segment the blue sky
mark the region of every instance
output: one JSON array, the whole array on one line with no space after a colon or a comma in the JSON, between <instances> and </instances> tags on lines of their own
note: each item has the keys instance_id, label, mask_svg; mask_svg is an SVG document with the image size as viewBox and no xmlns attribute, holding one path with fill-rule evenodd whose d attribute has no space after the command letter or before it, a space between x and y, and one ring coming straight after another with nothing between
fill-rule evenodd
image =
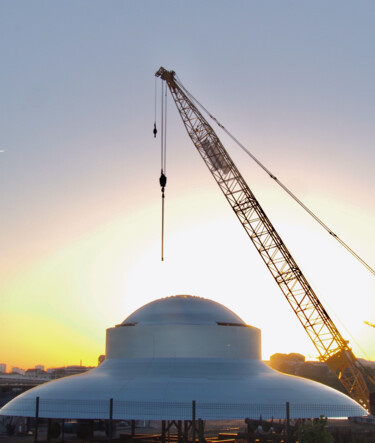
<instances>
[{"instance_id":1,"label":"blue sky","mask_svg":"<svg viewBox=\"0 0 375 443\"><path fill-rule=\"evenodd\" d=\"M214 299L232 308L249 323L263 329L264 357L275 352L304 352L314 358L314 352L272 281L194 149L170 99L168 118L168 160L166 264L159 264L160 235L159 142L152 138L154 111L154 72L161 66L175 70L185 86L240 140L373 267L375 262L374 238L375 88L374 26L375 8L374 2L220 1L191 2L161 1L1 1L0 5L1 102L0 161L1 218L0 287L5 329L24 335L22 309L41 326L55 319L61 329L61 356L41 352L41 338L32 342L33 352L27 360L22 338L2 355L8 364L32 364L32 359L63 363L63 354L78 361L82 342L91 341L84 359L93 363L104 350L104 329L122 321L132 310L154 298L185 292ZM375 321L374 279L285 197L221 132L217 132L236 163L319 294L356 337L369 356L375 359L374 332L362 320ZM64 339L64 331L74 332L74 339ZM280 312L279 320L268 311Z\"/></svg>"}]
</instances>

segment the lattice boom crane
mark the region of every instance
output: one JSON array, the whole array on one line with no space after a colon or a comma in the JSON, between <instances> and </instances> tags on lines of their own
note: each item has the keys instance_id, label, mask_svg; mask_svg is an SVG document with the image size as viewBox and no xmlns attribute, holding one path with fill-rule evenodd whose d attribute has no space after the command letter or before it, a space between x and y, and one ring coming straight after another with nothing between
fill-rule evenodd
<instances>
[{"instance_id":1,"label":"lattice boom crane","mask_svg":"<svg viewBox=\"0 0 375 443\"><path fill-rule=\"evenodd\" d=\"M277 232L250 189L214 131L184 91L186 91L176 78L174 71L168 71L162 67L154 74L165 81L168 86L189 136L257 250L302 325L319 353L320 360L325 362L340 381L351 397L364 407L369 410L369 393L362 367L346 341L341 335Z\"/></svg>"}]
</instances>

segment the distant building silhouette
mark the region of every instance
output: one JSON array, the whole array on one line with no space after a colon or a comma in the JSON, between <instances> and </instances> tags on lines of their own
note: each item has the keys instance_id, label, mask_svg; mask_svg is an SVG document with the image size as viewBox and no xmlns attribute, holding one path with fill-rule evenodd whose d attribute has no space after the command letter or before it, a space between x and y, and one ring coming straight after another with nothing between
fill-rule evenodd
<instances>
[{"instance_id":1,"label":"distant building silhouette","mask_svg":"<svg viewBox=\"0 0 375 443\"><path fill-rule=\"evenodd\" d=\"M11 373L14 374L25 375L25 370L17 367L12 367L12 369Z\"/></svg>"},{"instance_id":2,"label":"distant building silhouette","mask_svg":"<svg viewBox=\"0 0 375 443\"><path fill-rule=\"evenodd\" d=\"M313 380L322 383L342 392L346 393L344 388L333 373L330 370L326 363L317 361L305 361L305 357L302 355L297 353L283 354L278 353L270 356L270 366L274 369L287 374L294 375Z\"/></svg>"}]
</instances>

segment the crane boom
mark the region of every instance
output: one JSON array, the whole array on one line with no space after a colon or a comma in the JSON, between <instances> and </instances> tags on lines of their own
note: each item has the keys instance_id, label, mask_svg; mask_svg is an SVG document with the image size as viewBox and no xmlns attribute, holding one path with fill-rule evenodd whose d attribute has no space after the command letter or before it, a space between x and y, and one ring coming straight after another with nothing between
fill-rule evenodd
<instances>
[{"instance_id":1,"label":"crane boom","mask_svg":"<svg viewBox=\"0 0 375 443\"><path fill-rule=\"evenodd\" d=\"M369 409L369 390L362 373L361 366L349 346L347 341L343 338L275 229L212 128L182 89L180 83L176 80L174 71L168 71L162 67L154 74L165 81L168 86L188 134L217 183L276 282L319 353L320 360L325 362L347 390L350 396L365 408Z\"/></svg>"}]
</instances>

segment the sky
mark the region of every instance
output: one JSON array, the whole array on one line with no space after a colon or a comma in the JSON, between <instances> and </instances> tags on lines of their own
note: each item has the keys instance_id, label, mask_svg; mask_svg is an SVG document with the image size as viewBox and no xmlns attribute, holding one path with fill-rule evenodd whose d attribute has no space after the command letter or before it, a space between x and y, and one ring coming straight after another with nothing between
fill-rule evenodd
<instances>
[{"instance_id":1,"label":"sky","mask_svg":"<svg viewBox=\"0 0 375 443\"><path fill-rule=\"evenodd\" d=\"M26 368L41 364L47 367L77 364L96 365L98 356L105 353L105 330L120 323L137 308L157 298L179 294L198 295L224 304L249 324L262 329L263 359L277 352L298 352L313 360L317 353L190 141L170 96L168 102L165 261L160 261L161 195L158 179L160 174L160 138L153 139L155 74L160 66L176 71L182 83L235 136L371 266L375 266L374 230L375 220L375 124L375 48L375 4L371 1L221 1L81 1L1 0L0 5L0 221L0 363ZM216 132L337 326L358 357L375 360L375 330L362 322L375 322L375 277L365 269L281 190L220 130Z\"/></svg>"}]
</instances>

